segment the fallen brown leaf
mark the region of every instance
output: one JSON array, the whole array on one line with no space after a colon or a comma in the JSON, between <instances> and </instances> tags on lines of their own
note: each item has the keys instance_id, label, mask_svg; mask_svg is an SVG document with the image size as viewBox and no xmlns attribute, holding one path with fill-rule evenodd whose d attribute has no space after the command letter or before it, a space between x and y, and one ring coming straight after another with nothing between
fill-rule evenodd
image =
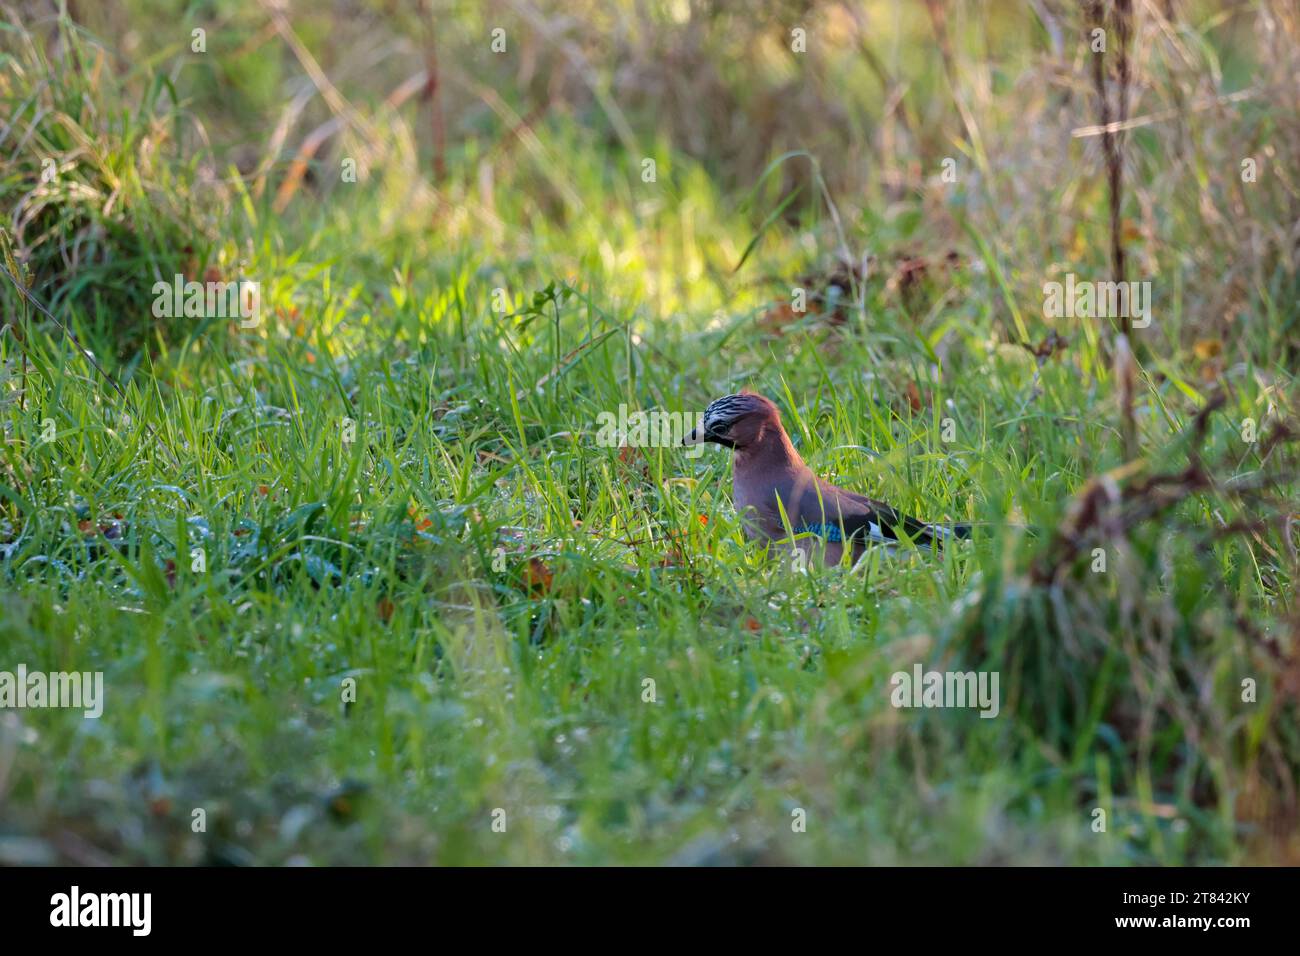
<instances>
[{"instance_id":1,"label":"fallen brown leaf","mask_svg":"<svg viewBox=\"0 0 1300 956\"><path fill-rule=\"evenodd\" d=\"M1221 341L1217 339L1207 338L1198 340L1194 346L1194 352L1197 358L1204 362L1217 357L1222 353L1223 345Z\"/></svg>"},{"instance_id":2,"label":"fallen brown leaf","mask_svg":"<svg viewBox=\"0 0 1300 956\"><path fill-rule=\"evenodd\" d=\"M524 581L531 593L543 595L549 593L553 584L553 572L544 561L536 557L531 557L525 566L524 573Z\"/></svg>"}]
</instances>

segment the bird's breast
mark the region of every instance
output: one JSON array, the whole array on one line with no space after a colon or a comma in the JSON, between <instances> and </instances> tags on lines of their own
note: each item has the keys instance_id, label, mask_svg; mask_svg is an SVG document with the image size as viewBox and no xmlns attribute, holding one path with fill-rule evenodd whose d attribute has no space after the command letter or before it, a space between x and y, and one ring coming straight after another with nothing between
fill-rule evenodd
<instances>
[{"instance_id":1,"label":"bird's breast","mask_svg":"<svg viewBox=\"0 0 1300 956\"><path fill-rule=\"evenodd\" d=\"M758 487L750 482L738 478L733 481L733 490L735 506L747 536L753 540L768 541L784 536L776 491L770 486Z\"/></svg>"}]
</instances>

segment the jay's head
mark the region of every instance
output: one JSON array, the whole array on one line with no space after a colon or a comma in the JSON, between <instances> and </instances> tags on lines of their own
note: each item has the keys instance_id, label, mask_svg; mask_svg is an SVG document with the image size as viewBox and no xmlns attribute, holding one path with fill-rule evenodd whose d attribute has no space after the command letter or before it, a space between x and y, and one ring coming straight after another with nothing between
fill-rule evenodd
<instances>
[{"instance_id":1,"label":"jay's head","mask_svg":"<svg viewBox=\"0 0 1300 956\"><path fill-rule=\"evenodd\" d=\"M781 431L780 414L775 404L761 395L746 391L717 399L706 408L702 422L683 441L683 445L694 445L703 442L713 442L738 451L743 451L759 443L768 435L779 435Z\"/></svg>"}]
</instances>

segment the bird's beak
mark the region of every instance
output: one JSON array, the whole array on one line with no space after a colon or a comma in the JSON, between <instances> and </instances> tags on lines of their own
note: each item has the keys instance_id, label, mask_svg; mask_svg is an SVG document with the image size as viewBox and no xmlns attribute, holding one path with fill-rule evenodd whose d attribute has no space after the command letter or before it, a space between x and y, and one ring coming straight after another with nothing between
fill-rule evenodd
<instances>
[{"instance_id":1,"label":"bird's beak","mask_svg":"<svg viewBox=\"0 0 1300 956\"><path fill-rule=\"evenodd\" d=\"M733 441L707 429L702 425L695 428L682 439L682 446L689 446L699 445L706 442L710 442L728 448L736 448Z\"/></svg>"}]
</instances>

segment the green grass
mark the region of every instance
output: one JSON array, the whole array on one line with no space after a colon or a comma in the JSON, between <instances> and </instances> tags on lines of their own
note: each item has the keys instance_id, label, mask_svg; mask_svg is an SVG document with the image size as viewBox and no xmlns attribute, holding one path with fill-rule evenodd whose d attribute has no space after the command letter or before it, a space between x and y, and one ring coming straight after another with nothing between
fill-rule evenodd
<instances>
[{"instance_id":1,"label":"green grass","mask_svg":"<svg viewBox=\"0 0 1300 956\"><path fill-rule=\"evenodd\" d=\"M52 198L55 234L147 214L170 243L93 266L112 273L99 300L62 291L84 273L32 255L33 291L56 308L126 387L120 399L63 335L1 282L13 322L1 339L0 668L103 671L108 699L99 721L58 709L0 713L0 861L182 863L1223 863L1295 858L1268 835L1295 812L1295 546L1283 524L1297 496L1296 450L1266 439L1294 413L1295 381L1284 344L1295 319L1295 275L1263 258L1237 304L1240 316L1215 367L1179 303L1213 296L1208 278L1176 255L1196 234L1163 236L1161 313L1134 341L1142 365L1130 414L1120 396L1105 322L1061 327L1065 349L1041 362L1015 342L1015 313L1042 340L1041 281L1059 271L1105 276L1105 245L1058 248L1027 217L991 215L976 195L910 196L888 212L842 209L847 241L882 258L842 325L811 316L773 331L765 307L839 245L822 196L807 197L763 234L743 272L730 274L775 203L761 189L752 206L717 189L706 166L662 144L657 183L642 183L638 159L563 116L546 121L484 207L473 166L455 164L438 197L403 189L413 172L398 159L279 216L236 181L202 202L199 224L177 211L198 186L162 177L160 189L185 190L172 211ZM692 411L745 385L774 398L801 453L820 474L930 520L976 522L976 538L939 554L873 554L857 568L797 569L745 543L732 504L727 453L599 448L596 416L619 407ZM187 259L262 282L263 323L251 330L220 320L150 324L148 288ZM1000 673L1001 715L891 707L889 676L914 665ZM1140 452L1095 523L1070 524L1071 502L1094 477L1124 467L1128 421ZM907 296L887 281L899 248L940 256L953 247L959 266L937 267ZM1159 494L1141 482L1196 465L1212 480L1138 521ZM1102 234L1104 182L1080 172L1079 219L1060 235ZM136 175L139 131L166 125L144 115L138 128L93 134ZM1228 399L1197 438L1196 414L1218 390ZM4 183L7 205L37 185L32 172ZM1078 554L1053 563L1070 527L1078 527ZM1020 175L1013 168L983 188L995 197ZM1259 422L1260 442L1242 441L1244 419ZM1258 681L1257 700L1242 701L1242 679Z\"/></svg>"}]
</instances>

